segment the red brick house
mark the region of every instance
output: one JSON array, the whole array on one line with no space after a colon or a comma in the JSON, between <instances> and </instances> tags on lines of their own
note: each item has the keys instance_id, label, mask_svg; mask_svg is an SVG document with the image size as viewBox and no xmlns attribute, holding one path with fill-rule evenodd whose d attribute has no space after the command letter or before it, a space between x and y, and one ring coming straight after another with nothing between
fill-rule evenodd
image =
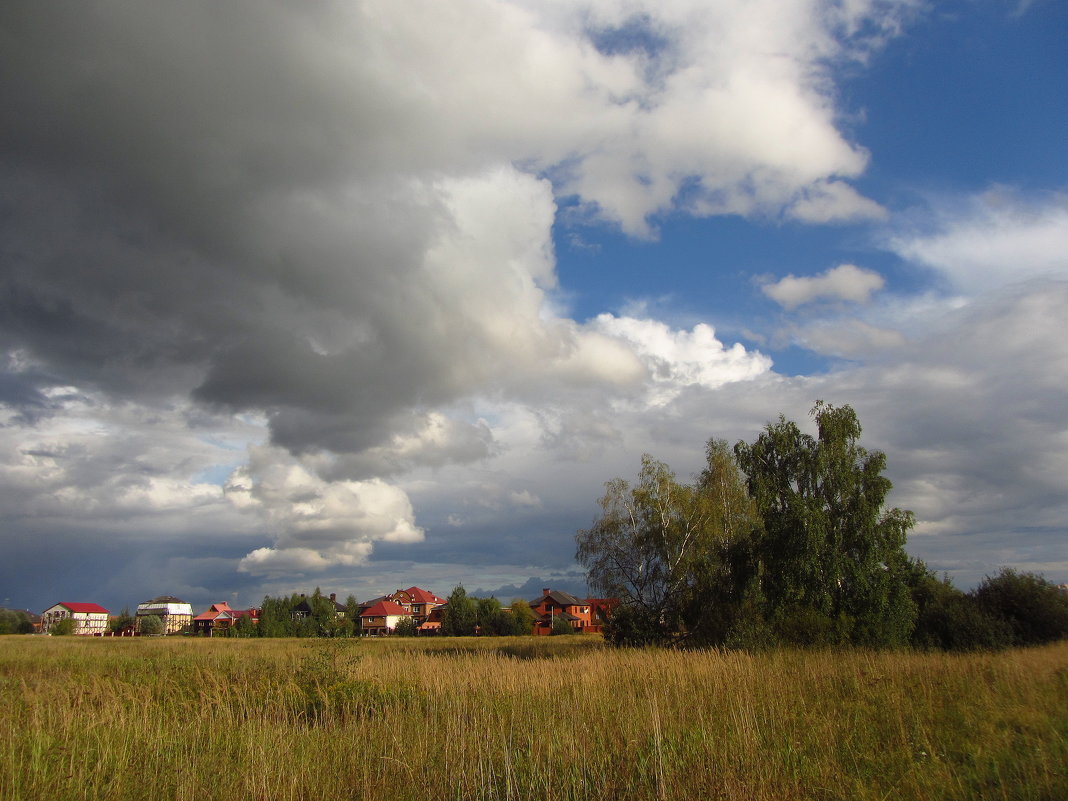
<instances>
[{"instance_id":1,"label":"red brick house","mask_svg":"<svg viewBox=\"0 0 1068 801\"><path fill-rule=\"evenodd\" d=\"M400 619L408 617L414 621L420 633L437 633L441 625L441 609L448 601L429 591L414 586L361 604L360 621L362 634L375 636L392 633Z\"/></svg>"},{"instance_id":2,"label":"red brick house","mask_svg":"<svg viewBox=\"0 0 1068 801\"><path fill-rule=\"evenodd\" d=\"M586 633L600 630L599 626L595 627L591 614L591 606L588 600L581 600L564 591L555 591L545 588L542 596L529 602L531 608L535 615L533 635L547 635L552 633L552 627L556 618L563 617L577 633Z\"/></svg>"},{"instance_id":3,"label":"red brick house","mask_svg":"<svg viewBox=\"0 0 1068 801\"><path fill-rule=\"evenodd\" d=\"M405 608L416 623L420 625L428 620L432 610L446 604L447 600L431 592L414 586L404 590L398 590L389 598Z\"/></svg>"}]
</instances>

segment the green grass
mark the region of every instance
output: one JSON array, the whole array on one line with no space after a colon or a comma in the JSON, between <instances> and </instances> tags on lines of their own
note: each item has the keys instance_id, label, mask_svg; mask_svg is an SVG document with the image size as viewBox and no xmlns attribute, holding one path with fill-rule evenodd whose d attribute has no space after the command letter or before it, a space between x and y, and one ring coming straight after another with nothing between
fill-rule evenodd
<instances>
[{"instance_id":1,"label":"green grass","mask_svg":"<svg viewBox=\"0 0 1068 801\"><path fill-rule=\"evenodd\" d=\"M48 638L0 637L0 800L129 799L605 799L1068 799L1068 644L984 655L783 651L763 654L610 650L593 637L350 641Z\"/></svg>"}]
</instances>

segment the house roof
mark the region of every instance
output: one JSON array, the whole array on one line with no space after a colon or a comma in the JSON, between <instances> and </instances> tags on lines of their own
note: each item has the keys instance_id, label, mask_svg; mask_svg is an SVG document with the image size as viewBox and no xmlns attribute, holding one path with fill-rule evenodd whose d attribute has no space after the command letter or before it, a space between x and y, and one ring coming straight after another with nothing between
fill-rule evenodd
<instances>
[{"instance_id":1,"label":"house roof","mask_svg":"<svg viewBox=\"0 0 1068 801\"><path fill-rule=\"evenodd\" d=\"M140 605L170 603L176 603L181 604L185 602L178 598L173 596L166 595L164 596L160 596L153 598L147 601Z\"/></svg>"},{"instance_id":2,"label":"house roof","mask_svg":"<svg viewBox=\"0 0 1068 801\"><path fill-rule=\"evenodd\" d=\"M213 603L209 609L203 613L195 617L194 620L213 620L218 617L223 613L227 613L232 612L227 602L221 602L217 603Z\"/></svg>"},{"instance_id":3,"label":"house roof","mask_svg":"<svg viewBox=\"0 0 1068 801\"><path fill-rule=\"evenodd\" d=\"M366 610L373 607L379 603L384 601L391 600L390 596L380 596L373 599L363 602L359 605L361 610L361 615L365 609Z\"/></svg>"},{"instance_id":4,"label":"house roof","mask_svg":"<svg viewBox=\"0 0 1068 801\"><path fill-rule=\"evenodd\" d=\"M260 610L254 608L245 610L237 610L229 608L227 604L213 604L211 609L193 618L196 621L209 621L223 619L227 619L236 620L237 618L246 616L254 618L258 618Z\"/></svg>"},{"instance_id":5,"label":"house roof","mask_svg":"<svg viewBox=\"0 0 1068 801\"><path fill-rule=\"evenodd\" d=\"M446 599L442 598L431 592L414 586L402 591L414 600L420 603L441 604L446 603Z\"/></svg>"},{"instance_id":6,"label":"house roof","mask_svg":"<svg viewBox=\"0 0 1068 801\"><path fill-rule=\"evenodd\" d=\"M100 613L109 614L108 610L95 603L77 602L61 602L57 605L63 606L72 612L81 613Z\"/></svg>"},{"instance_id":7,"label":"house roof","mask_svg":"<svg viewBox=\"0 0 1068 801\"><path fill-rule=\"evenodd\" d=\"M395 616L397 615L406 616L410 613L404 607L390 600L381 600L361 613L360 617Z\"/></svg>"},{"instance_id":8,"label":"house roof","mask_svg":"<svg viewBox=\"0 0 1068 801\"><path fill-rule=\"evenodd\" d=\"M562 607L577 605L585 605L585 602L578 599L574 596L564 591L555 590L529 602L529 605L533 608L543 603L546 599L550 599L556 604Z\"/></svg>"}]
</instances>

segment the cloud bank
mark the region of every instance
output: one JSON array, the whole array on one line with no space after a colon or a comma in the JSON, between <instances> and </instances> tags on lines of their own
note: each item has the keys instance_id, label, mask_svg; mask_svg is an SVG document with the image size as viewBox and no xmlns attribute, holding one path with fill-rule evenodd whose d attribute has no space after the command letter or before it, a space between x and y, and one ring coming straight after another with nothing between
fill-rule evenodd
<instances>
[{"instance_id":1,"label":"cloud bank","mask_svg":"<svg viewBox=\"0 0 1068 801\"><path fill-rule=\"evenodd\" d=\"M774 225L884 220L895 232L884 247L963 290L1063 277L1064 204L984 196L966 213L948 209L926 230L910 226L854 187L870 156L844 129L834 78L842 67L860 69L919 9L909 0L708 2L367 2L314 4L80 5L42 14L38 4L9 3L0 12L0 73L6 99L0 110L0 342L7 360L1 384L4 517L16 533L81 530L110 554L136 530L163 575L192 592L269 590L310 576L433 563L442 579L492 560L506 585L525 571L570 571L571 537L603 482L645 449L692 467L707 435L748 436L781 411L801 417L814 398L868 398L855 373L789 380L773 372L772 361L706 321L674 322L604 310L584 320L572 318L558 274L552 230L567 218L652 240L666 215L739 215ZM818 277L790 275L762 289L787 312L822 299L867 304L866 318L808 319L796 339L811 349L852 357L902 348L918 306L896 315L878 302L884 277L844 263ZM1024 382L1064 357L1057 345L1006 324L999 338L965 316L941 327L988 342L988 357L1015 360ZM878 376L900 394L956 390L952 371L971 351L927 348ZM989 311L1014 321L1025 311L1052 327L1051 293L991 299ZM956 526L923 489L933 481L919 464L906 483L930 526ZM866 407L882 443L901 433L890 394ZM1052 442L1064 433L1048 420L1034 434Z\"/></svg>"}]
</instances>

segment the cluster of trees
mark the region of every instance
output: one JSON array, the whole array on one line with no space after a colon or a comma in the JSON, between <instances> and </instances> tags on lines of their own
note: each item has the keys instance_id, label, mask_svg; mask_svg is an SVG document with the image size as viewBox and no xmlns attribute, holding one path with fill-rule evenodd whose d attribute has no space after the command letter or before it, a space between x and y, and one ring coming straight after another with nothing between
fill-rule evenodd
<instances>
[{"instance_id":1,"label":"cluster of trees","mask_svg":"<svg viewBox=\"0 0 1068 801\"><path fill-rule=\"evenodd\" d=\"M28 614L21 610L15 610L3 608L0 611L0 635L11 634L26 634L34 632L33 624Z\"/></svg>"},{"instance_id":2,"label":"cluster of trees","mask_svg":"<svg viewBox=\"0 0 1068 801\"><path fill-rule=\"evenodd\" d=\"M250 617L240 617L228 631L228 636L237 637L351 637L359 631L359 606L354 596L350 595L345 602L345 615L339 618L334 601L322 594L317 586L311 596L304 596L296 593L278 597L266 596L263 600L258 624L254 624ZM305 603L310 611L306 613L296 611Z\"/></svg>"},{"instance_id":3,"label":"cluster of trees","mask_svg":"<svg viewBox=\"0 0 1068 801\"><path fill-rule=\"evenodd\" d=\"M884 475L886 455L860 446L861 425L851 406L837 407L818 401L811 412L818 433L812 437L783 416L767 426L753 443L709 440L706 467L691 483L681 483L667 466L646 454L635 486L619 478L607 483L600 516L591 528L578 532L576 559L586 567L588 582L602 595L621 600L605 633L610 642L635 645L664 643L756 648L784 644L972 648L1041 641L1021 628L1041 608L1048 622L1042 629L1045 640L1068 635L1068 598L1041 577L1007 571L966 595L904 553L905 538L915 521L911 512L884 506L892 484Z\"/></svg>"},{"instance_id":4,"label":"cluster of trees","mask_svg":"<svg viewBox=\"0 0 1068 801\"><path fill-rule=\"evenodd\" d=\"M996 649L1008 647L1037 645L1068 637L1068 594L1042 576L1006 568L994 576L988 576L972 591L966 593L953 586L946 576L939 579L917 561L913 587L913 597L917 605L917 617L911 640L916 647L950 650Z\"/></svg>"},{"instance_id":5,"label":"cluster of trees","mask_svg":"<svg viewBox=\"0 0 1068 801\"><path fill-rule=\"evenodd\" d=\"M471 636L479 632L482 636L518 636L531 634L535 615L527 602L521 599L513 600L510 609L504 609L496 597L478 598L468 596L463 586L459 584L450 594L442 615L442 634L449 636Z\"/></svg>"}]
</instances>

